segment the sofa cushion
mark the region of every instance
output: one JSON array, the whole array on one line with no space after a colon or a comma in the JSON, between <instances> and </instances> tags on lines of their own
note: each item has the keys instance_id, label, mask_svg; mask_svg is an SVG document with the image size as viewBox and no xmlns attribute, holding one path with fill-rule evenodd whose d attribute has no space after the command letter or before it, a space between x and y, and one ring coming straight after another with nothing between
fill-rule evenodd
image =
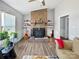
<instances>
[{"instance_id":1,"label":"sofa cushion","mask_svg":"<svg viewBox=\"0 0 79 59\"><path fill-rule=\"evenodd\" d=\"M79 59L79 55L77 55L73 52L70 50L59 49L58 51L58 55L60 59Z\"/></svg>"},{"instance_id":2,"label":"sofa cushion","mask_svg":"<svg viewBox=\"0 0 79 59\"><path fill-rule=\"evenodd\" d=\"M73 52L77 54L78 56L79 54L79 40L75 39L73 41L73 49L72 47Z\"/></svg>"},{"instance_id":3,"label":"sofa cushion","mask_svg":"<svg viewBox=\"0 0 79 59\"><path fill-rule=\"evenodd\" d=\"M73 44L72 40L64 40L64 49L71 50L72 50L72 42Z\"/></svg>"}]
</instances>

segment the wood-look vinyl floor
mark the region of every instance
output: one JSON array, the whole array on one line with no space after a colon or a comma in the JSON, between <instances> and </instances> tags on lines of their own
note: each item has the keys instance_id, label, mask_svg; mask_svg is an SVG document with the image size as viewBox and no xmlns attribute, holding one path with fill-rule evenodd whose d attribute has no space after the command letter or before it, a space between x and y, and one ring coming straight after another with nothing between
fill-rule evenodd
<instances>
[{"instance_id":1,"label":"wood-look vinyl floor","mask_svg":"<svg viewBox=\"0 0 79 59\"><path fill-rule=\"evenodd\" d=\"M27 41L23 39L23 40L16 44L15 47L15 51L17 55L17 58L15 59L22 59L24 55L27 55L32 56L30 55L34 56L32 55L37 56L52 56L56 55L55 49L55 45L52 41L52 44L49 44L47 40L42 40L44 39L38 40L31 40Z\"/></svg>"}]
</instances>

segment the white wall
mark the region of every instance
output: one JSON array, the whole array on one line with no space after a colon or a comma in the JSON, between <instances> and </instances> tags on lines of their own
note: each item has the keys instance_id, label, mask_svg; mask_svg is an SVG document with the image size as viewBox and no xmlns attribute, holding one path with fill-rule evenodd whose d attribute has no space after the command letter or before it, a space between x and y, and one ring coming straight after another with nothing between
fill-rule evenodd
<instances>
[{"instance_id":1,"label":"white wall","mask_svg":"<svg viewBox=\"0 0 79 59\"><path fill-rule=\"evenodd\" d=\"M31 20L31 12L29 12L29 13L24 15L24 20ZM28 35L31 36L31 27L28 27L27 25L27 31L25 28L23 31L24 33L28 31Z\"/></svg>"},{"instance_id":2,"label":"white wall","mask_svg":"<svg viewBox=\"0 0 79 59\"><path fill-rule=\"evenodd\" d=\"M0 32L1 30L1 10L0 12Z\"/></svg>"},{"instance_id":3,"label":"white wall","mask_svg":"<svg viewBox=\"0 0 79 59\"><path fill-rule=\"evenodd\" d=\"M52 24L54 20L53 21L54 17L54 9L48 9L48 20L52 20Z\"/></svg>"},{"instance_id":4,"label":"white wall","mask_svg":"<svg viewBox=\"0 0 79 59\"><path fill-rule=\"evenodd\" d=\"M79 0L63 0L55 9L55 38L59 37L60 35L60 17L62 16L69 15L69 38L72 39L75 37L79 37Z\"/></svg>"},{"instance_id":5,"label":"white wall","mask_svg":"<svg viewBox=\"0 0 79 59\"><path fill-rule=\"evenodd\" d=\"M47 16L48 20L51 20L52 26L54 23L54 11L56 10L52 9L48 9L48 18ZM49 35L50 36L52 32L53 29L54 31L54 26L49 27L51 26L48 26L47 31L47 35Z\"/></svg>"},{"instance_id":6,"label":"white wall","mask_svg":"<svg viewBox=\"0 0 79 59\"><path fill-rule=\"evenodd\" d=\"M13 15L16 16L16 30L18 33L18 39L19 41L22 37L23 33L22 24L23 26L23 15L19 12L13 8L11 7L7 4L0 0L0 11L2 11Z\"/></svg>"},{"instance_id":7,"label":"white wall","mask_svg":"<svg viewBox=\"0 0 79 59\"><path fill-rule=\"evenodd\" d=\"M29 12L29 13L24 15L24 19L27 20L31 20L31 12Z\"/></svg>"}]
</instances>

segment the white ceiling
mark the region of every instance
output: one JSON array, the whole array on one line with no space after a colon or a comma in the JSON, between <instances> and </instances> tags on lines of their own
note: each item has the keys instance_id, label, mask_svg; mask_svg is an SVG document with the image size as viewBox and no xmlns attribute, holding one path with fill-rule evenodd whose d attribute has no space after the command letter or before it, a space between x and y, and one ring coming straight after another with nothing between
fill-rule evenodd
<instances>
[{"instance_id":1,"label":"white ceiling","mask_svg":"<svg viewBox=\"0 0 79 59\"><path fill-rule=\"evenodd\" d=\"M42 7L42 3L37 0L33 2L28 2L28 0L3 0L3 1L12 7L24 14L25 14L31 11L42 9L47 8L52 9L62 0L45 0L45 4L47 5L43 6Z\"/></svg>"}]
</instances>

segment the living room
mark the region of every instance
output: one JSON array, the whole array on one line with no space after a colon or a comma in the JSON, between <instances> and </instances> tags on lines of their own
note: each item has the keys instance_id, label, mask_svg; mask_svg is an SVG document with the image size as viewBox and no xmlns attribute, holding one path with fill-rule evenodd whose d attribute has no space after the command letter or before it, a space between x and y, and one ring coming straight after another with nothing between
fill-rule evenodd
<instances>
[{"instance_id":1,"label":"living room","mask_svg":"<svg viewBox=\"0 0 79 59\"><path fill-rule=\"evenodd\" d=\"M75 59L79 59L78 56L79 58L79 47L77 46L79 42L79 40L75 40L78 39L79 39L79 32L78 34L79 29L78 25L79 25L78 21L79 17L79 7L78 9L79 1L77 0L49 0L51 1L47 0L40 0L42 1L36 0L38 1L34 0L33 2L30 2L23 0L24 1L20 0L21 1L17 0L18 1L12 0L14 1L6 0L1 0L0 3L0 32L2 33L4 31L8 31L9 35L11 32L13 36L15 33L15 39L11 40L15 45L14 52L18 58L16 59L22 59L24 55L37 55L35 56L39 55L43 55L42 56L47 58L49 57L47 56L51 56L53 57L48 58L56 59L59 57L59 59L70 59L68 58ZM66 42L67 43L66 48L68 51L71 50L75 53L70 52L71 54L71 56L67 51L60 51L57 47L55 50L55 39L63 39L63 41L67 40L69 42ZM24 38L26 39L24 40L23 38L26 33L29 39ZM28 44L28 48L26 45L28 40L31 41ZM8 17L10 16L12 18L8 19L6 15L10 15ZM27 58L29 57L24 57L24 59L28 59L31 57ZM48 42L52 40L49 39L53 39L54 41L52 42ZM6 17L1 16L1 14L5 16ZM75 47L71 46L75 44ZM45 59L41 57L39 57L42 59ZM46 39L47 40L42 40L42 39ZM64 48L65 46L65 42L64 43ZM2 25L4 24L6 25L4 26ZM12 19L12 21L9 20ZM64 20L64 21L61 20L65 19ZM50 35L53 34L53 36ZM4 21L2 20L5 19ZM8 25L5 24L10 24ZM7 18L7 22L6 20ZM10 34L9 36L11 36ZM54 46L53 44L54 42ZM35 49L34 48L35 45ZM34 51L32 51L33 49ZM34 52L35 50L36 52ZM46 50L46 54L45 52ZM55 52L53 52L54 50ZM56 54L55 53L56 52L57 52ZM55 54L55 56L52 55L54 55ZM70 56L69 58L69 54ZM47 42L49 43L46 43ZM73 43L74 42L76 43ZM52 47L54 48L51 48ZM30 52L31 51L33 52Z\"/></svg>"}]
</instances>

